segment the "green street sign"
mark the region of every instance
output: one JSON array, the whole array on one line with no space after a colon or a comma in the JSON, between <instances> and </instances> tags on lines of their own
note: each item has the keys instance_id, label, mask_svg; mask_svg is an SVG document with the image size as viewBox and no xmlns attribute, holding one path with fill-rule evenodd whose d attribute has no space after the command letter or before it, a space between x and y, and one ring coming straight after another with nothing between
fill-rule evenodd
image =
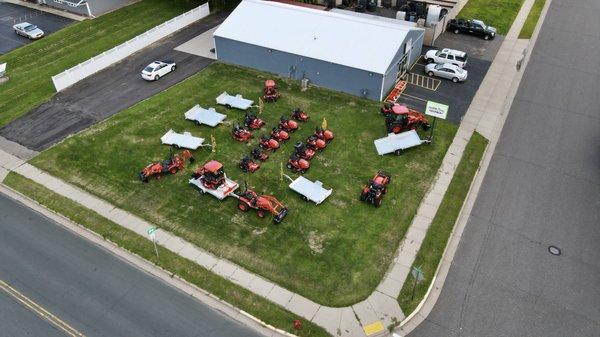
<instances>
[{"instance_id":1,"label":"green street sign","mask_svg":"<svg viewBox=\"0 0 600 337\"><path fill-rule=\"evenodd\" d=\"M148 235L153 235L153 234L157 229L156 227L152 227L147 230Z\"/></svg>"}]
</instances>

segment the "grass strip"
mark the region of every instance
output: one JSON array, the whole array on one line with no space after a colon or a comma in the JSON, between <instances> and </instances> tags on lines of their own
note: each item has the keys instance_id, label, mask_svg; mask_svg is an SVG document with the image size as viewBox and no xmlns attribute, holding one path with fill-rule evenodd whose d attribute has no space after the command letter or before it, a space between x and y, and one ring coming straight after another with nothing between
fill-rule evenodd
<instances>
[{"instance_id":1,"label":"grass strip","mask_svg":"<svg viewBox=\"0 0 600 337\"><path fill-rule=\"evenodd\" d=\"M220 277L193 262L159 246L159 258L156 257L152 242L126 229L73 201L57 194L41 185L18 174L11 172L5 179L4 184L35 200L49 209L61 214L123 248L181 277L191 283L210 292L216 296L262 320L280 329L302 336L330 336L324 329L299 317L279 306L243 288ZM301 319L304 327L299 331L294 331L293 326L294 319Z\"/></svg>"},{"instance_id":2,"label":"grass strip","mask_svg":"<svg viewBox=\"0 0 600 337\"><path fill-rule=\"evenodd\" d=\"M398 300L403 312L407 314L413 312L423 298L429 287L432 278L437 268L468 192L488 142L485 138L478 133L474 133L466 147L462 158L439 208L428 230L425 238L416 256L413 267L419 267L424 273L425 281L418 283L415 288L414 278L409 274L400 293Z\"/></svg>"},{"instance_id":3,"label":"grass strip","mask_svg":"<svg viewBox=\"0 0 600 337\"><path fill-rule=\"evenodd\" d=\"M457 17L467 19L476 19L483 20L485 24L495 27L498 35L506 35L509 30L521 7L524 0L469 0L459 13Z\"/></svg>"},{"instance_id":4,"label":"grass strip","mask_svg":"<svg viewBox=\"0 0 600 337\"><path fill-rule=\"evenodd\" d=\"M519 39L527 39L531 38L531 37L539 19L546 0L535 0L535 1L519 34Z\"/></svg>"}]
</instances>

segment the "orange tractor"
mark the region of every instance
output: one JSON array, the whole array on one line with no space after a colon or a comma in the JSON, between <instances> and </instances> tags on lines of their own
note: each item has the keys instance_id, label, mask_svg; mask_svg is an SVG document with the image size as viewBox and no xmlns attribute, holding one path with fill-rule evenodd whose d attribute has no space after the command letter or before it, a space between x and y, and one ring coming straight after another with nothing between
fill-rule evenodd
<instances>
[{"instance_id":1,"label":"orange tractor","mask_svg":"<svg viewBox=\"0 0 600 337\"><path fill-rule=\"evenodd\" d=\"M364 186L361 192L360 200L365 202L372 203L375 207L379 207L381 204L384 196L387 192L387 186L391 181L391 176L387 173L383 171L378 171L374 178L370 180L368 185Z\"/></svg>"},{"instance_id":2,"label":"orange tractor","mask_svg":"<svg viewBox=\"0 0 600 337\"><path fill-rule=\"evenodd\" d=\"M247 190L237 196L239 201L238 205L238 209L244 212L248 211L249 209L253 209L257 210L257 215L262 218L264 218L268 212L273 215L273 222L278 225L288 213L290 210L274 197L267 195L259 195L253 190L245 189Z\"/></svg>"},{"instance_id":3,"label":"orange tractor","mask_svg":"<svg viewBox=\"0 0 600 337\"><path fill-rule=\"evenodd\" d=\"M404 105L394 103L386 102L380 111L384 115L386 124L387 134L392 133L397 134L409 130L417 130L420 126L423 130L427 130L430 128L430 124L424 114L410 109Z\"/></svg>"},{"instance_id":4,"label":"orange tractor","mask_svg":"<svg viewBox=\"0 0 600 337\"><path fill-rule=\"evenodd\" d=\"M280 96L279 92L278 91L277 86L274 80L269 79L265 81L264 88L264 92L263 99L267 102L276 102Z\"/></svg>"},{"instance_id":5,"label":"orange tractor","mask_svg":"<svg viewBox=\"0 0 600 337\"><path fill-rule=\"evenodd\" d=\"M179 153L174 155L167 159L162 162L156 162L152 163L147 166L140 172L139 177L142 182L147 183L150 177L154 176L157 180L161 178L163 174L176 174L177 172L185 167L185 161L189 159L190 163L194 161L194 158L192 154L189 150L184 150Z\"/></svg>"}]
</instances>

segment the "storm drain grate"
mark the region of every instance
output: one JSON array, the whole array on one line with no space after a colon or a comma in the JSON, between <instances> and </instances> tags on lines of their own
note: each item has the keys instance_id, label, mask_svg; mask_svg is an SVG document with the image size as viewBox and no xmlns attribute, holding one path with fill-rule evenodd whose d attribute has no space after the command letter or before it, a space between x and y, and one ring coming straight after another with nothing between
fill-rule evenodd
<instances>
[{"instance_id":1,"label":"storm drain grate","mask_svg":"<svg viewBox=\"0 0 600 337\"><path fill-rule=\"evenodd\" d=\"M548 248L549 253L551 253L553 255L557 256L561 255L561 249L553 245L550 245Z\"/></svg>"}]
</instances>

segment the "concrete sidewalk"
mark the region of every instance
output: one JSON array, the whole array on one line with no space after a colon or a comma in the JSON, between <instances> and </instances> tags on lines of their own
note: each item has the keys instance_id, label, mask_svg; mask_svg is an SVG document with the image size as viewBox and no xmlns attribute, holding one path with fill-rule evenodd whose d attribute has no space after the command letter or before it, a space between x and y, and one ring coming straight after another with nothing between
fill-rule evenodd
<instances>
[{"instance_id":1,"label":"concrete sidewalk","mask_svg":"<svg viewBox=\"0 0 600 337\"><path fill-rule=\"evenodd\" d=\"M515 39L534 0L526 0L520 12L477 93L443 161L435 181L422 202L388 272L375 291L365 300L349 307L337 308L324 306L281 287L227 260L214 255L170 233L160 229L156 232L157 243L164 247L241 286L323 327L334 336L357 336L386 334L385 327L404 320L405 316L398 304L397 298L416 255L454 174L468 141L475 130L492 140L500 133L507 109L518 85L519 76L515 66L528 42ZM82 190L64 182L38 169L21 159L0 150L0 182L10 170L18 173L90 209L112 221L146 238L147 230L155 226ZM415 316L411 315L402 325L402 331L406 332ZM443 283L443 277L436 277L434 288L440 290ZM444 258L441 265L450 264L451 258ZM459 242L450 241L454 246Z\"/></svg>"}]
</instances>

